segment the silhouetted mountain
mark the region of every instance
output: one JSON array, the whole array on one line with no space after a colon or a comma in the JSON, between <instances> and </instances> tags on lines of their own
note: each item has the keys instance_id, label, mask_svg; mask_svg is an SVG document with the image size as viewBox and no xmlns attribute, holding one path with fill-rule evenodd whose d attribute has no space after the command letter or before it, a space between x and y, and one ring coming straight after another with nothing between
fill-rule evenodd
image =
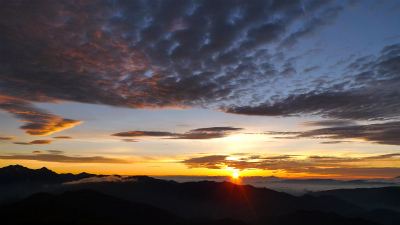
<instances>
[{"instance_id":1,"label":"silhouetted mountain","mask_svg":"<svg viewBox=\"0 0 400 225\"><path fill-rule=\"evenodd\" d=\"M281 183L296 184L307 185L328 185L343 186L345 187L349 185L383 185L388 186L397 185L397 183L395 182L389 182L389 180L382 181L370 179L368 180L364 180L360 179L356 180L345 180L325 179L288 179L279 181L277 182Z\"/></svg>"},{"instance_id":2,"label":"silhouetted mountain","mask_svg":"<svg viewBox=\"0 0 400 225\"><path fill-rule=\"evenodd\" d=\"M184 221L178 217L166 211L141 203L135 203L90 190L79 190L81 191L69 192L59 195L53 195L46 193L39 193L31 196L21 201L5 206L0 207L0 218L2 218L2 224L180 224Z\"/></svg>"},{"instance_id":3,"label":"silhouetted mountain","mask_svg":"<svg viewBox=\"0 0 400 225\"><path fill-rule=\"evenodd\" d=\"M400 213L389 209L377 209L366 212L357 214L358 215L353 215L371 221L378 222L385 225L398 225L400 221Z\"/></svg>"},{"instance_id":4,"label":"silhouetted mountain","mask_svg":"<svg viewBox=\"0 0 400 225\"><path fill-rule=\"evenodd\" d=\"M126 210L143 205L136 211L147 209L161 215L168 210L170 216L176 218L184 218L187 224L203 225L208 224L212 225L235 224L241 225L246 223L253 225L253 221L257 220L257 224L283 224L302 219L312 224L334 224L322 222L325 218L328 221L343 221L335 224L357 224L362 220L354 219L358 217L388 225L394 225L390 222L399 218L397 212L383 209L369 212L363 207L397 208L400 203L399 199L400 187L342 190L318 192L299 197L265 188L258 188L248 185L238 185L228 182L220 182L206 181L181 183L157 179L146 176L132 176L128 177L114 176L118 179L111 181L107 177L84 173L76 175L70 174L58 174L46 168L33 170L20 166L9 166L0 169L0 199L5 196L10 198L15 197L24 198L28 193L46 192L51 194L43 194L34 195L22 201L10 205L11 199L7 201L9 205L1 208L2 215L7 214L11 222L13 215L20 219L41 221L41 225L44 220L53 221L49 224L68 221L74 224L85 224L84 220L90 221L97 225L99 221L107 221L105 224L124 223L123 218L130 221L140 221L129 217L130 212L122 210L108 215L106 211L112 212L118 209L118 205L125 206ZM102 211L98 221L91 217ZM73 215L76 220L70 221L66 215ZM315 214L315 222L308 220ZM122 220L114 220L117 214ZM145 210L142 216L150 214ZM320 182L331 182L331 180L323 180ZM98 191L81 191L81 189Z\"/></svg>"},{"instance_id":5,"label":"silhouetted mountain","mask_svg":"<svg viewBox=\"0 0 400 225\"><path fill-rule=\"evenodd\" d=\"M381 188L368 188L348 189L344 189L324 191L309 193L314 196L327 195L331 195L336 197L361 206L370 209L387 208L395 210L400 212L400 187L385 187Z\"/></svg>"},{"instance_id":6,"label":"silhouetted mountain","mask_svg":"<svg viewBox=\"0 0 400 225\"><path fill-rule=\"evenodd\" d=\"M0 206L0 216L2 224L6 225L11 224L15 225L26 224L36 225L59 224L94 224L98 225L125 224L133 224L150 225L154 224L191 225L290 225L318 225L322 224L327 225L377 225L377 223L357 218L348 218L332 213L327 213L316 211L297 211L286 215L270 217L262 217L252 222L245 222L227 218L215 220L197 219L186 220L164 210L141 203L136 203L114 197L90 190L79 190L77 191L69 191L59 195L54 195L46 193L39 193L31 196L21 201L5 206Z\"/></svg>"},{"instance_id":7,"label":"silhouetted mountain","mask_svg":"<svg viewBox=\"0 0 400 225\"><path fill-rule=\"evenodd\" d=\"M261 216L276 216L283 215L300 210L318 210L343 214L364 212L364 209L355 205L331 196L322 196L316 197L310 196L298 197L264 188L258 188L248 185L238 185L227 182L220 182L222 183L208 181L196 182L179 183L168 181L162 181L151 178L146 178L149 182L144 181L143 177L137 177L136 181L124 182L117 182L87 183L68 185L64 185L59 191L82 189L82 188L95 190L121 198L136 202L140 202L160 208L165 209L182 217L191 218L207 218L216 219L229 218L239 220L249 221L257 218Z\"/></svg>"},{"instance_id":8,"label":"silhouetted mountain","mask_svg":"<svg viewBox=\"0 0 400 225\"><path fill-rule=\"evenodd\" d=\"M3 204L16 199L28 196L28 195L42 191L50 185L54 185L76 180L92 177L98 175L83 173L77 175L71 174L58 174L44 167L40 169L31 169L18 165L11 165L1 168L0 169L0 203Z\"/></svg>"},{"instance_id":9,"label":"silhouetted mountain","mask_svg":"<svg viewBox=\"0 0 400 225\"><path fill-rule=\"evenodd\" d=\"M276 217L268 217L260 219L256 222L251 225L377 225L380 223L377 223L363 219L359 218L348 218L338 215L334 213L329 213L317 211L307 211L301 210L284 216Z\"/></svg>"},{"instance_id":10,"label":"silhouetted mountain","mask_svg":"<svg viewBox=\"0 0 400 225\"><path fill-rule=\"evenodd\" d=\"M33 184L46 185L57 184L70 181L97 176L93 174L83 173L76 175L70 173L66 174L59 174L44 167L40 169L31 169L18 165L11 165L1 168L0 169L0 185L26 184Z\"/></svg>"},{"instance_id":11,"label":"silhouetted mountain","mask_svg":"<svg viewBox=\"0 0 400 225\"><path fill-rule=\"evenodd\" d=\"M17 183L20 184L26 184L45 183L50 184L60 182L61 177L56 173L44 167L40 169L35 169L37 170L27 168L19 165L12 165L0 168L0 185L9 185Z\"/></svg>"}]
</instances>

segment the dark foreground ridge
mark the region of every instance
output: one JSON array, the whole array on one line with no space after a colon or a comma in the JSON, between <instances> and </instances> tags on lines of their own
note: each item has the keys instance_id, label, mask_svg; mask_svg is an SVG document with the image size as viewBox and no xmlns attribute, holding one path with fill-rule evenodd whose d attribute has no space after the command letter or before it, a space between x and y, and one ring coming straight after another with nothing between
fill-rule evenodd
<instances>
[{"instance_id":1,"label":"dark foreground ridge","mask_svg":"<svg viewBox=\"0 0 400 225\"><path fill-rule=\"evenodd\" d=\"M81 191L67 192L60 195L54 195L46 193L39 193L31 196L21 201L0 208L0 215L2 219L2 223L11 224L179 224L181 219L169 212L145 204L132 202L90 190L79 190Z\"/></svg>"},{"instance_id":2,"label":"dark foreground ridge","mask_svg":"<svg viewBox=\"0 0 400 225\"><path fill-rule=\"evenodd\" d=\"M316 211L298 211L284 216L266 217L253 221L247 223L239 220L227 219L208 220L204 219L185 219L177 216L169 212L144 204L132 202L89 190L80 190L73 192L69 191L59 195L54 195L46 193L39 193L31 196L21 201L5 206L0 207L0 216L2 219L2 224L11 224L16 225L29 224L34 225L39 224L43 225L52 224L94 224L98 225L125 224L129 224L136 225L141 224L154 225L158 224L177 225L187 225L191 224L198 225L240 225L291 225L295 224L302 225L313 225L321 224L332 225L336 224L345 225L378 225L376 223L357 218L348 218L332 213L327 213Z\"/></svg>"},{"instance_id":3,"label":"dark foreground ridge","mask_svg":"<svg viewBox=\"0 0 400 225\"><path fill-rule=\"evenodd\" d=\"M0 168L0 180L4 185L0 186L4 190L24 190L34 184L36 194L26 198L26 193L8 192L15 199L4 201L0 209L2 224L76 224L200 224L220 225L225 224L269 225L324 224L350 224L354 225L363 224L397 225L396 221L400 221L400 212L390 207L393 200L387 198L397 199L400 194L400 187L382 188L369 188L366 198L374 199L381 198L381 203L378 208L371 208L368 202L354 201L358 189L354 189L352 196L340 195L335 192L318 192L298 197L265 188L258 188L248 185L238 185L228 182L219 182L205 181L180 183L143 176L120 177L120 181L96 182L84 182L75 175L68 175L58 174L46 169L32 170L19 166ZM95 179L103 177L85 174L84 178ZM35 174L30 177L26 174L32 174L41 172L40 180ZM75 179L75 183L65 184L65 180L70 181ZM13 172L12 176L8 173L4 174L4 170ZM364 190L360 190L359 195L365 195ZM51 178L45 178L47 173ZM63 176L69 179L61 179Z\"/></svg>"}]
</instances>

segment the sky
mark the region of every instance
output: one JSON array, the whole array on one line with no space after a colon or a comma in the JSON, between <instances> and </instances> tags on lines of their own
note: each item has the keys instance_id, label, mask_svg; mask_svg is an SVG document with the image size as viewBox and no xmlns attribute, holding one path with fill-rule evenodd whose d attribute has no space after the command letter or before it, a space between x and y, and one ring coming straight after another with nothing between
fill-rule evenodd
<instances>
[{"instance_id":1,"label":"sky","mask_svg":"<svg viewBox=\"0 0 400 225\"><path fill-rule=\"evenodd\" d=\"M271 176L295 178L389 178L400 175L400 0L333 1L325 0L261 0L257 1L211 0L196 1L184 0L82 1L40 0L34 1L0 0L0 167L17 164L33 168L47 167L57 172L135 175L154 175L225 176L237 172L242 176Z\"/></svg>"}]
</instances>

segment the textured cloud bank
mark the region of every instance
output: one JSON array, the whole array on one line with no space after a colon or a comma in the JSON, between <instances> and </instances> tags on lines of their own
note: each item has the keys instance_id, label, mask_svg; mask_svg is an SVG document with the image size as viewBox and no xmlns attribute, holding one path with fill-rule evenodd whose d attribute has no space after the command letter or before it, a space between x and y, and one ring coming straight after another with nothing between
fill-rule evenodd
<instances>
[{"instance_id":1,"label":"textured cloud bank","mask_svg":"<svg viewBox=\"0 0 400 225\"><path fill-rule=\"evenodd\" d=\"M212 155L192 158L181 161L189 168L227 169L226 168L245 170L258 169L265 170L270 170L274 172L297 173L304 173L310 175L323 175L348 176L393 177L400 173L400 168L396 167L387 167L375 166L382 162L391 163L392 165L400 163L400 153L385 154L373 156L359 157L347 157L325 156L300 156L288 155L268 156L244 154L239 157L233 157L226 155Z\"/></svg>"},{"instance_id":2,"label":"textured cloud bank","mask_svg":"<svg viewBox=\"0 0 400 225\"><path fill-rule=\"evenodd\" d=\"M82 121L59 117L34 107L31 102L54 103L58 101L69 101L135 108L179 108L196 107L217 108L228 113L248 115L283 116L314 114L332 118L373 120L399 118L399 75L400 44L387 46L375 56L361 57L352 61L339 61L349 64L335 82L324 79L320 76L308 79L307 84L292 82L299 79L299 75L322 69L320 65L311 65L300 73L296 67L296 57L287 56L287 49L316 34L322 29L332 24L341 13L351 7L347 1L294 0L246 1L201 0L189 1L174 0L168 1L157 0L117 1L15 1L1 1L0 13L2 17L0 30L2 34L0 47L2 54L0 80L0 108L27 123L22 128L30 135L46 135L73 127ZM280 81L288 84L283 93L275 88ZM312 49L304 54L317 54L322 50ZM306 85L319 82L327 85L311 87Z\"/></svg>"},{"instance_id":3,"label":"textured cloud bank","mask_svg":"<svg viewBox=\"0 0 400 225\"><path fill-rule=\"evenodd\" d=\"M348 139L352 138L356 139L360 139L380 144L395 145L400 145L400 122L389 122L385 123L364 125L344 126L317 129L300 132L267 132L264 134L276 136L275 138L286 139L310 138L321 139Z\"/></svg>"},{"instance_id":4,"label":"textured cloud bank","mask_svg":"<svg viewBox=\"0 0 400 225\"><path fill-rule=\"evenodd\" d=\"M167 137L173 139L207 139L222 138L227 136L231 134L232 132L241 130L244 128L226 127L210 127L206 128L201 128L195 129L185 133L174 133L170 132L152 131L133 131L123 132L112 134L112 136L123 137ZM124 141L129 142L135 142L135 140L129 139L124 139Z\"/></svg>"},{"instance_id":5,"label":"textured cloud bank","mask_svg":"<svg viewBox=\"0 0 400 225\"><path fill-rule=\"evenodd\" d=\"M400 71L400 44L385 47L380 51L381 55L374 57L365 57L359 58L350 63L344 72L346 78L342 84L336 84L324 89L311 91L306 93L293 94L273 102L267 101L264 103L254 106L229 106L223 110L229 113L249 115L272 116L291 116L305 114L314 114L332 118L347 119L379 120L392 119L398 119L400 107L400 90L399 92L400 81L399 77Z\"/></svg>"}]
</instances>

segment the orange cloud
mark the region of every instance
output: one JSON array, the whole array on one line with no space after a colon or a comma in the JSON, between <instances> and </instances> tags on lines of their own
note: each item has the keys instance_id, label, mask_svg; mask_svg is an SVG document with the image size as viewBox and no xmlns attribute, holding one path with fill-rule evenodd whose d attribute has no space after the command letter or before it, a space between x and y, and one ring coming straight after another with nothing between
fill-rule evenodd
<instances>
[{"instance_id":1,"label":"orange cloud","mask_svg":"<svg viewBox=\"0 0 400 225\"><path fill-rule=\"evenodd\" d=\"M44 123L29 123L23 126L21 126L21 129L25 130L27 134L34 136L44 136L57 132L74 127L74 126L82 123L83 121L74 120L70 119L65 119L61 117L57 116L50 117L50 120L49 120Z\"/></svg>"},{"instance_id":2,"label":"orange cloud","mask_svg":"<svg viewBox=\"0 0 400 225\"><path fill-rule=\"evenodd\" d=\"M37 136L43 136L47 135L67 129L71 128L83 122L83 121L76 120L63 118L59 116L53 115L44 110L40 109L36 107L31 103L26 101L11 97L2 95L0 98L0 108L6 113L12 113L15 117L26 123L19 128L25 130L28 135Z\"/></svg>"},{"instance_id":3,"label":"orange cloud","mask_svg":"<svg viewBox=\"0 0 400 225\"><path fill-rule=\"evenodd\" d=\"M0 140L16 140L16 138L12 136L0 136Z\"/></svg>"}]
</instances>

